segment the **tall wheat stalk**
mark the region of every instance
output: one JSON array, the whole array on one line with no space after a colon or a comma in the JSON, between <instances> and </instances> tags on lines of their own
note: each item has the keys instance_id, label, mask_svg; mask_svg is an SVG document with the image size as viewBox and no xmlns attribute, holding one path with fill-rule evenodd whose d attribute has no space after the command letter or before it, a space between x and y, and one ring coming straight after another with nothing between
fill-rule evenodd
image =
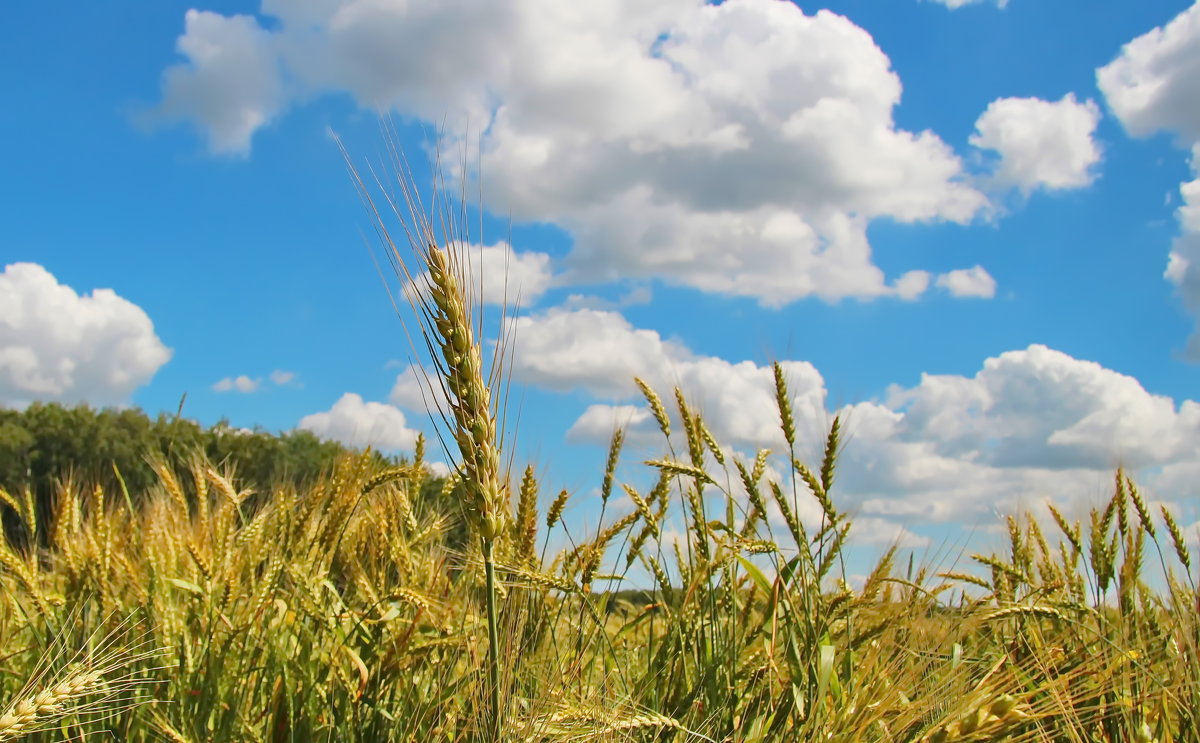
<instances>
[{"instance_id":1,"label":"tall wheat stalk","mask_svg":"<svg viewBox=\"0 0 1200 743\"><path fill-rule=\"evenodd\" d=\"M488 652L490 715L488 730L492 740L499 740L501 716L499 641L495 547L508 522L508 494L500 479L500 451L491 388L499 383L501 364L497 361L485 379L483 356L479 340L481 319L475 312L474 280L465 247L469 243L462 213L455 213L449 203L439 200L439 163L434 161L435 186L431 208L426 214L404 157L393 149L403 206L388 196L388 204L403 226L409 250L418 263L413 265L393 238L368 188L342 146L342 152L361 197L374 218L376 230L384 244L394 271L405 284L404 296L419 319L420 334L435 371L424 380L432 401L445 400L450 410L435 411L457 445L457 470L464 487L466 519L473 533L479 538L485 574L485 595L488 629ZM502 349L494 358L503 359Z\"/></svg>"}]
</instances>

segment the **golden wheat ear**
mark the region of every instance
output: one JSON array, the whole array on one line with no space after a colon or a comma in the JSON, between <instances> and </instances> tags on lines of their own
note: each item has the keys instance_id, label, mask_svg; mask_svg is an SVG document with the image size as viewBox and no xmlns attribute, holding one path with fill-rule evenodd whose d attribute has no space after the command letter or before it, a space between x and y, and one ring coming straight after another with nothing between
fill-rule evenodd
<instances>
[{"instance_id":1,"label":"golden wheat ear","mask_svg":"<svg viewBox=\"0 0 1200 743\"><path fill-rule=\"evenodd\" d=\"M101 638L90 637L84 646L95 646L90 650L80 650L67 657L61 644L40 659L40 669L35 672L0 716L0 741L16 739L50 728L69 717L94 722L110 718L130 708L150 701L145 692L149 687L161 682L145 676L135 670L138 666L162 657L166 651L155 646L149 633L137 637L132 645L122 644L125 631L133 620L127 618Z\"/></svg>"},{"instance_id":2,"label":"golden wheat ear","mask_svg":"<svg viewBox=\"0 0 1200 743\"><path fill-rule=\"evenodd\" d=\"M463 506L471 532L479 541L485 569L487 614L490 715L488 739L495 741L500 739L501 713L498 618L496 600L500 589L495 572L495 544L508 534L511 520L511 495L501 472L501 441L497 434L497 402L503 398L492 393L503 381L503 362L508 338L501 336L489 372L484 369L482 312L476 305L482 298L482 283L476 284L471 274L463 193L457 208L441 197L440 162L435 159L432 208L426 211L403 155L394 149L396 169L405 209L388 197L393 214L399 218L409 249L402 252L392 238L371 193L342 147L342 153L365 206L374 218L376 230L387 250L389 260L406 289L404 293L416 317L422 346L434 369L424 377L431 399L446 401L448 410L430 411L446 432L442 444L455 463L465 498ZM536 535L535 517L529 499L531 491L526 494L525 511L517 525L524 530L519 540L526 552ZM446 437L455 442L458 456L451 454ZM414 355L420 355L416 343L412 343Z\"/></svg>"}]
</instances>

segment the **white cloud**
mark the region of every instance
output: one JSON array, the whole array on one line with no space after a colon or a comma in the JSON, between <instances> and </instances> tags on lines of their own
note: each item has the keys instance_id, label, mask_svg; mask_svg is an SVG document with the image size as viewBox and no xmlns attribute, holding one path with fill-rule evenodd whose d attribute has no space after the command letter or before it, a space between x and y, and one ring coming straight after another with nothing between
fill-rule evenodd
<instances>
[{"instance_id":1,"label":"white cloud","mask_svg":"<svg viewBox=\"0 0 1200 743\"><path fill-rule=\"evenodd\" d=\"M635 393L634 377L671 368L677 362L686 359L691 355L682 345L664 340L656 331L635 329L620 315L613 312L587 309L568 311L554 309L544 313L511 319L509 331L516 339L511 369L514 378L522 382L562 391L579 387L601 397L625 397Z\"/></svg>"},{"instance_id":2,"label":"white cloud","mask_svg":"<svg viewBox=\"0 0 1200 743\"><path fill-rule=\"evenodd\" d=\"M411 365L398 375L389 397L389 401L409 410L424 410L430 393L426 381L426 375Z\"/></svg>"},{"instance_id":3,"label":"white cloud","mask_svg":"<svg viewBox=\"0 0 1200 743\"><path fill-rule=\"evenodd\" d=\"M1200 2L1178 15L1163 27L1155 28L1125 44L1114 61L1097 70L1097 82L1108 104L1130 135L1147 136L1160 131L1174 132L1185 146L1191 147L1191 167L1195 180L1181 184L1182 204L1176 212L1183 232L1173 244L1164 273L1165 278L1175 285L1187 309L1200 319ZM1200 321L1188 342L1188 356L1200 360L1200 326Z\"/></svg>"},{"instance_id":4,"label":"white cloud","mask_svg":"<svg viewBox=\"0 0 1200 743\"><path fill-rule=\"evenodd\" d=\"M907 300L914 300L926 291L930 282L930 272L919 270L913 270L902 275L894 282L894 289L897 297Z\"/></svg>"},{"instance_id":5,"label":"white cloud","mask_svg":"<svg viewBox=\"0 0 1200 743\"><path fill-rule=\"evenodd\" d=\"M276 369L268 376L271 382L279 386L284 386L295 382L297 376L295 372Z\"/></svg>"},{"instance_id":6,"label":"white cloud","mask_svg":"<svg viewBox=\"0 0 1200 743\"><path fill-rule=\"evenodd\" d=\"M594 404L589 406L566 433L566 440L573 442L593 442L607 440L618 427L625 431L627 440L637 439L645 443L649 443L648 439L657 431L657 426L648 408L632 405L612 405Z\"/></svg>"},{"instance_id":7,"label":"white cloud","mask_svg":"<svg viewBox=\"0 0 1200 743\"><path fill-rule=\"evenodd\" d=\"M262 381L261 377L253 378L244 375L240 375L236 377L225 377L211 386L213 390L219 392L235 391L246 394L255 392L260 388Z\"/></svg>"},{"instance_id":8,"label":"white cloud","mask_svg":"<svg viewBox=\"0 0 1200 743\"><path fill-rule=\"evenodd\" d=\"M449 412L450 408L441 383L430 368L421 369L411 365L398 375L389 396L389 401L407 410L422 413L437 411Z\"/></svg>"},{"instance_id":9,"label":"white cloud","mask_svg":"<svg viewBox=\"0 0 1200 743\"><path fill-rule=\"evenodd\" d=\"M251 377L247 375L239 375L235 377L225 377L212 385L211 389L217 392L224 392L235 391L245 394L254 393L261 389L263 382L263 377ZM285 386L295 383L297 375L293 372L276 369L269 374L267 378L276 386Z\"/></svg>"},{"instance_id":10,"label":"white cloud","mask_svg":"<svg viewBox=\"0 0 1200 743\"><path fill-rule=\"evenodd\" d=\"M927 537L923 537L892 521L875 517L862 517L853 519L851 530L851 539L858 544L890 546L894 544L903 549L913 549L927 547L932 544L932 540Z\"/></svg>"},{"instance_id":11,"label":"white cloud","mask_svg":"<svg viewBox=\"0 0 1200 743\"><path fill-rule=\"evenodd\" d=\"M468 258L463 267L464 290L484 304L513 307L533 305L550 287L553 280L549 255L537 251L515 252L507 242L502 241L490 246L457 244L449 248ZM424 289L428 280L428 272L414 277L415 286ZM413 287L411 283L405 289L406 295L412 295Z\"/></svg>"},{"instance_id":12,"label":"white cloud","mask_svg":"<svg viewBox=\"0 0 1200 743\"><path fill-rule=\"evenodd\" d=\"M960 269L939 275L936 281L937 286L946 290L954 297L961 297L992 298L995 294L996 283L993 277L981 266L977 265L969 269Z\"/></svg>"},{"instance_id":13,"label":"white cloud","mask_svg":"<svg viewBox=\"0 0 1200 743\"><path fill-rule=\"evenodd\" d=\"M1170 464L1163 466L1155 475L1152 481L1157 492L1164 495L1168 495L1177 500L1194 504L1200 504L1200 459L1191 459Z\"/></svg>"},{"instance_id":14,"label":"white cloud","mask_svg":"<svg viewBox=\"0 0 1200 743\"><path fill-rule=\"evenodd\" d=\"M1106 488L1115 466L1146 472L1149 485L1173 494L1200 463L1200 404L1148 393L1134 378L1037 344L987 359L973 376L927 374L912 388L894 387L884 400L861 402L829 411L823 377L810 363L783 361L793 402L801 452L810 459L819 455L827 425L835 413L842 415L849 443L842 455L838 489L843 505L865 517L896 522L972 520L1052 496L1059 504L1092 499ZM635 328L615 313L559 310L518 320L525 343L518 345L512 373L519 380L558 390L582 390L612 402L591 404L569 430L568 439L605 444L615 425L627 425L630 442L663 447L657 427L631 380L635 374L648 380L672 410L671 388L679 385L721 443L743 449L784 448L775 411L773 378L769 367L699 355L653 331Z\"/></svg>"},{"instance_id":15,"label":"white cloud","mask_svg":"<svg viewBox=\"0 0 1200 743\"><path fill-rule=\"evenodd\" d=\"M1193 314L1200 318L1200 141L1192 151L1192 168L1195 179L1180 185L1181 203L1176 213L1181 226L1181 233L1175 241L1169 254L1167 267L1163 276L1175 285L1185 305ZM1189 339L1187 351L1190 358L1200 360L1200 323Z\"/></svg>"},{"instance_id":16,"label":"white cloud","mask_svg":"<svg viewBox=\"0 0 1200 743\"><path fill-rule=\"evenodd\" d=\"M565 309L619 310L623 308L649 304L653 299L653 290L648 286L643 284L633 286L614 300L609 300L599 296L584 294L571 294L558 306Z\"/></svg>"},{"instance_id":17,"label":"white cloud","mask_svg":"<svg viewBox=\"0 0 1200 743\"><path fill-rule=\"evenodd\" d=\"M1138 434L1101 419L1104 414L1080 413L1066 416L1054 409L1055 415L1066 418L1059 430L1031 425L1016 415L993 414L981 416L996 423L998 432L966 439L936 430L914 431L902 417L886 438L872 439L858 433L843 462L842 491L861 503L864 513L886 516L906 516L914 519L971 521L993 512L1004 513L1049 498L1060 505L1093 501L1111 486L1111 471L1119 464L1126 464L1134 471L1152 460L1132 437ZM1173 415L1168 411L1158 425L1178 429L1194 442L1198 441L1195 427L1187 420L1196 414L1185 410ZM1071 441L1075 428L1091 416L1087 440ZM1023 399L1003 400L1006 405L1021 407ZM950 411L943 418L948 421L957 411ZM1033 397L1043 392L1036 388L1030 392ZM1110 427L1101 433L1103 423Z\"/></svg>"},{"instance_id":18,"label":"white cloud","mask_svg":"<svg viewBox=\"0 0 1200 743\"><path fill-rule=\"evenodd\" d=\"M1200 4L1194 4L1163 27L1153 29L1125 44L1115 59L1097 70L1097 83L1110 107L1131 135L1145 136L1164 130L1176 132L1188 143L1200 141Z\"/></svg>"},{"instance_id":19,"label":"white cloud","mask_svg":"<svg viewBox=\"0 0 1200 743\"><path fill-rule=\"evenodd\" d=\"M774 445L779 441L778 425L773 416L762 413L773 410L775 394L771 369L746 361L734 363L715 357L696 355L680 342L664 339L655 331L635 328L618 313L586 309L571 311L557 310L512 320L518 340L510 369L515 380L559 391L584 390L601 399L642 402L634 377L642 378L664 397L668 409L675 407L670 394L676 385L687 392L691 404L703 412L709 426L724 443L753 447ZM811 363L788 361L783 364L798 413L798 429L816 436L826 423L823 381ZM572 429L572 438L580 439L595 433L605 441L615 421L631 415L631 421L649 431L656 425L627 405L594 405Z\"/></svg>"},{"instance_id":20,"label":"white cloud","mask_svg":"<svg viewBox=\"0 0 1200 743\"><path fill-rule=\"evenodd\" d=\"M888 405L905 413L899 433L903 439L932 442L938 452L952 457L968 454L976 461L1000 467L1088 468L1102 470L1122 464L1133 468L1170 463L1190 456L1200 434L1200 405L1188 400L1178 406L1169 398L1150 394L1133 378L1037 344L1027 349L1007 352L986 361L975 377L924 375L917 388L893 391Z\"/></svg>"},{"instance_id":21,"label":"white cloud","mask_svg":"<svg viewBox=\"0 0 1200 743\"><path fill-rule=\"evenodd\" d=\"M929 0L929 1L938 3L952 10L958 9L968 5L977 4L987 0ZM995 0L995 4L1000 8L1006 8L1008 0Z\"/></svg>"},{"instance_id":22,"label":"white cloud","mask_svg":"<svg viewBox=\"0 0 1200 743\"><path fill-rule=\"evenodd\" d=\"M1076 102L1074 94L1068 94L1057 103L1033 98L1002 98L991 102L976 123L976 132L970 138L970 143L977 148L996 151L1000 157L994 177L999 184L1018 187L1027 192L1040 187L1050 190L1077 188L1090 184L1095 178L1095 167L1101 160L1100 149L1093 136L1100 117L1099 108L1090 100L1083 103Z\"/></svg>"},{"instance_id":23,"label":"white cloud","mask_svg":"<svg viewBox=\"0 0 1200 743\"><path fill-rule=\"evenodd\" d=\"M915 297L923 272L891 280L874 264L865 231L871 219L970 221L988 205L985 197L965 182L959 157L933 133L899 130L891 116L902 89L887 57L864 30L829 10L807 15L793 4L774 0L733 0L714 6L699 0L560 2L556 0L324 0L265 0L262 11L279 21L270 31L248 18L191 14L180 47L190 61L168 71L164 107L207 126L214 149L242 151L256 126L268 121L293 97L347 91L365 108L385 107L431 122L449 118L443 152L483 168L486 207L519 219L554 222L570 231L576 243L564 262L566 280L589 283L621 277L652 278L714 292L750 296L775 306L803 297ZM455 138L467 121L483 136L478 149ZM219 96L224 81L233 92ZM545 266L528 266L539 277Z\"/></svg>"},{"instance_id":24,"label":"white cloud","mask_svg":"<svg viewBox=\"0 0 1200 743\"><path fill-rule=\"evenodd\" d=\"M213 431L219 435L244 436L251 436L256 435L256 431L250 428L233 426L226 420L222 420L213 426Z\"/></svg>"},{"instance_id":25,"label":"white cloud","mask_svg":"<svg viewBox=\"0 0 1200 743\"><path fill-rule=\"evenodd\" d=\"M1176 405L1171 399L1148 393L1135 379L1039 345L987 359L975 376L924 375L919 385L909 389L895 388L884 403L860 403L849 410L856 445L846 453L844 485L862 502L865 513L941 520L996 509L1003 512L1050 496L1057 503L1092 499L1103 492L1115 466L1152 472L1165 465L1200 461L1200 405L1190 399Z\"/></svg>"},{"instance_id":26,"label":"white cloud","mask_svg":"<svg viewBox=\"0 0 1200 743\"><path fill-rule=\"evenodd\" d=\"M494 245L483 246L476 252L471 253L473 270L482 283L482 299L485 304L514 306L512 305L528 306L536 302L551 285L552 275L550 268L550 258L547 254L533 251L517 252L505 241Z\"/></svg>"},{"instance_id":27,"label":"white cloud","mask_svg":"<svg viewBox=\"0 0 1200 743\"><path fill-rule=\"evenodd\" d=\"M163 101L148 117L152 121L159 119L191 121L202 131L212 152L247 156L253 134L274 119L286 105L287 101L277 57L276 37L262 28L251 15L223 16L216 13L191 9L185 14L185 33L177 40L177 51L188 60L170 68L163 74Z\"/></svg>"},{"instance_id":28,"label":"white cloud","mask_svg":"<svg viewBox=\"0 0 1200 743\"><path fill-rule=\"evenodd\" d=\"M133 391L147 383L173 353L156 335L152 321L141 308L108 289L96 289L82 296L70 287L59 283L43 266L31 263L9 264L0 275L0 404L21 408L34 401L83 402L98 406L127 404Z\"/></svg>"},{"instance_id":29,"label":"white cloud","mask_svg":"<svg viewBox=\"0 0 1200 743\"><path fill-rule=\"evenodd\" d=\"M418 431L408 427L404 413L394 406L377 402L365 402L361 396L353 393L345 393L328 411L306 415L299 421L298 428L310 431L322 438L337 441L352 447L364 448L369 446L381 451L413 451Z\"/></svg>"}]
</instances>

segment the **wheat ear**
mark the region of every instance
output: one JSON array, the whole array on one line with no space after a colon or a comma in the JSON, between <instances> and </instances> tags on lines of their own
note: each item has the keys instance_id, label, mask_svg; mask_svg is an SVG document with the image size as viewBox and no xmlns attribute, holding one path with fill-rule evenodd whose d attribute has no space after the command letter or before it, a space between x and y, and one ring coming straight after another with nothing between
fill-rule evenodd
<instances>
[{"instance_id":1,"label":"wheat ear","mask_svg":"<svg viewBox=\"0 0 1200 743\"><path fill-rule=\"evenodd\" d=\"M78 652L57 675L51 675L46 668L34 675L0 716L0 742L28 735L51 726L68 716L82 716L92 720L105 719L146 700L138 699L118 701L131 692L136 692L154 681L136 676L128 670L121 676L117 673L139 663L163 656L163 652L153 647L146 635L125 649L117 645L122 630L129 623L122 622L107 636L99 640L95 655L88 657ZM45 659L44 663L55 663L52 657ZM44 689L34 690L44 684Z\"/></svg>"}]
</instances>

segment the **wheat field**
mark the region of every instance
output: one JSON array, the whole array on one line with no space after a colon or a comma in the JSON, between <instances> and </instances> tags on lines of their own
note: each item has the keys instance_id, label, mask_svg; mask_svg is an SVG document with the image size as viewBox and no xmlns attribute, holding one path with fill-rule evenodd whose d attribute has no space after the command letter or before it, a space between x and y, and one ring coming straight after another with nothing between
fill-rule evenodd
<instances>
[{"instance_id":1,"label":"wheat field","mask_svg":"<svg viewBox=\"0 0 1200 743\"><path fill-rule=\"evenodd\" d=\"M563 518L570 493L539 482L532 466L509 472L497 422L504 394L503 347L488 362L455 213L424 215L408 190L381 209L355 174L397 272L412 284L413 334L433 364L428 391L447 400L440 417L455 470L434 492L424 444L398 467L368 455L347 457L311 488L246 489L236 473L197 454L186 468L156 461L157 482L141 493L64 484L47 513L28 492L0 492L16 537L0 541L0 739L211 742L540 741L1199 741L1200 733L1200 590L1186 536L1167 509L1154 510L1129 476L1117 470L1110 498L1075 523L1052 506L1008 518L1009 548L946 568L904 564L897 547L885 552L866 579L851 586L842 563L852 520L840 507L835 481L844 434L833 419L819 461L802 463L786 378L775 366L777 409L760 412L778 421L784 448L742 454L721 446L684 392L641 388L663 434L660 454L645 461L642 482L620 477L623 433L614 434L601 484L601 522L587 530ZM399 214L408 240L393 243L380 212ZM619 591L632 576L646 576L637 590Z\"/></svg>"}]
</instances>

